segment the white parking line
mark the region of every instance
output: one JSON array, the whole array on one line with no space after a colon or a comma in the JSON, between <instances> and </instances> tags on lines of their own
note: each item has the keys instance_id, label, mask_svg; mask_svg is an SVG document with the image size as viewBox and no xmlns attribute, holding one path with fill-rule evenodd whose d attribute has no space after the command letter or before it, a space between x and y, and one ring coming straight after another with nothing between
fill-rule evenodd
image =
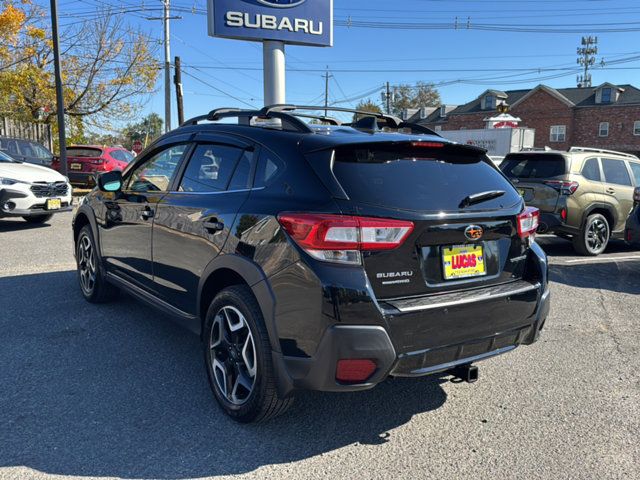
<instances>
[{"instance_id":1,"label":"white parking line","mask_svg":"<svg viewBox=\"0 0 640 480\"><path fill-rule=\"evenodd\" d=\"M587 258L564 260L563 263L571 264L592 263L604 262L621 261L625 261L640 260L640 255L632 255L628 256L610 257Z\"/></svg>"}]
</instances>

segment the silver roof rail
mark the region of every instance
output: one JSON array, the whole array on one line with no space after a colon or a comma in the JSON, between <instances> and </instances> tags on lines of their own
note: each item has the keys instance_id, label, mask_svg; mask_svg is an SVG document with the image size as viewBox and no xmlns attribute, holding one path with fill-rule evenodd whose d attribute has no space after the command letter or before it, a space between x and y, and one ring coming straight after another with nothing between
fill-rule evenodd
<instances>
[{"instance_id":1,"label":"silver roof rail","mask_svg":"<svg viewBox=\"0 0 640 480\"><path fill-rule=\"evenodd\" d=\"M594 153L598 153L611 154L625 157L627 158L638 159L638 157L632 154L616 151L603 149L584 147L574 146L569 149L569 152L577 152Z\"/></svg>"}]
</instances>

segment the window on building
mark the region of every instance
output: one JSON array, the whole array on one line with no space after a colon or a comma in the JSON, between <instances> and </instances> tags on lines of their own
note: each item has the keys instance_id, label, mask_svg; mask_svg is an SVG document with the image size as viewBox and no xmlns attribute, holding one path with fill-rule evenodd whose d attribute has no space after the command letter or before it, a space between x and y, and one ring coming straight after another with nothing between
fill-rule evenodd
<instances>
[{"instance_id":1,"label":"window on building","mask_svg":"<svg viewBox=\"0 0 640 480\"><path fill-rule=\"evenodd\" d=\"M566 125L557 125L555 126L551 126L550 131L550 142L566 142Z\"/></svg>"},{"instance_id":2,"label":"window on building","mask_svg":"<svg viewBox=\"0 0 640 480\"><path fill-rule=\"evenodd\" d=\"M637 136L640 136L640 121L635 121L633 127L633 134Z\"/></svg>"},{"instance_id":3,"label":"window on building","mask_svg":"<svg viewBox=\"0 0 640 480\"><path fill-rule=\"evenodd\" d=\"M490 110L495 109L496 101L496 97L493 95L486 95L484 98L484 109L486 110Z\"/></svg>"},{"instance_id":4,"label":"window on building","mask_svg":"<svg viewBox=\"0 0 640 480\"><path fill-rule=\"evenodd\" d=\"M609 135L609 122L601 122L599 125L598 136L601 137L608 137Z\"/></svg>"},{"instance_id":5,"label":"window on building","mask_svg":"<svg viewBox=\"0 0 640 480\"><path fill-rule=\"evenodd\" d=\"M602 88L601 93L601 102L604 103L610 103L612 100L612 88L608 87L606 88Z\"/></svg>"}]
</instances>

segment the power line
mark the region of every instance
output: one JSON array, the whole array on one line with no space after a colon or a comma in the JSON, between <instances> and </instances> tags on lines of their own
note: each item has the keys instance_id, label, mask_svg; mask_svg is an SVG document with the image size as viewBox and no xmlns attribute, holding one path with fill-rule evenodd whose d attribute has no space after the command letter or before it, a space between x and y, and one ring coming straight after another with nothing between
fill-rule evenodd
<instances>
[{"instance_id":1,"label":"power line","mask_svg":"<svg viewBox=\"0 0 640 480\"><path fill-rule=\"evenodd\" d=\"M215 90L220 92L228 97L233 99L239 102L252 108L257 108L256 106L245 101L240 98L228 93L221 89L207 82L188 72L184 70L183 71L184 74L207 86Z\"/></svg>"}]
</instances>

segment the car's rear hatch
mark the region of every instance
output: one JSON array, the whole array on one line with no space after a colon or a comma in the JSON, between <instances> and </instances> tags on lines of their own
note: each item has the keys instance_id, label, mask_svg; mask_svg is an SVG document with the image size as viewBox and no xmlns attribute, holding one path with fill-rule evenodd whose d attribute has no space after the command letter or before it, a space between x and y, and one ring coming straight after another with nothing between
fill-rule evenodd
<instances>
[{"instance_id":1,"label":"car's rear hatch","mask_svg":"<svg viewBox=\"0 0 640 480\"><path fill-rule=\"evenodd\" d=\"M68 147L67 152L68 172L87 173L95 172L104 161L102 157L102 149L90 147Z\"/></svg>"},{"instance_id":2,"label":"car's rear hatch","mask_svg":"<svg viewBox=\"0 0 640 480\"><path fill-rule=\"evenodd\" d=\"M478 148L444 142L377 142L365 144L349 145L335 148L331 164L331 172L342 191L335 196L343 214L413 221L414 229L399 248L383 251L363 252L364 267L377 299L404 298L479 288L518 280L522 277L526 257L524 244L517 233L516 218L522 209L522 200L511 184ZM469 202L470 195L498 192L482 200Z\"/></svg>"},{"instance_id":3,"label":"car's rear hatch","mask_svg":"<svg viewBox=\"0 0 640 480\"><path fill-rule=\"evenodd\" d=\"M519 192L523 197L527 205L539 208L541 212L555 212L561 194L560 189L553 185L553 181L563 180L567 173L567 159L560 153L533 152L525 153L508 154L500 166L503 172L515 185Z\"/></svg>"}]
</instances>

